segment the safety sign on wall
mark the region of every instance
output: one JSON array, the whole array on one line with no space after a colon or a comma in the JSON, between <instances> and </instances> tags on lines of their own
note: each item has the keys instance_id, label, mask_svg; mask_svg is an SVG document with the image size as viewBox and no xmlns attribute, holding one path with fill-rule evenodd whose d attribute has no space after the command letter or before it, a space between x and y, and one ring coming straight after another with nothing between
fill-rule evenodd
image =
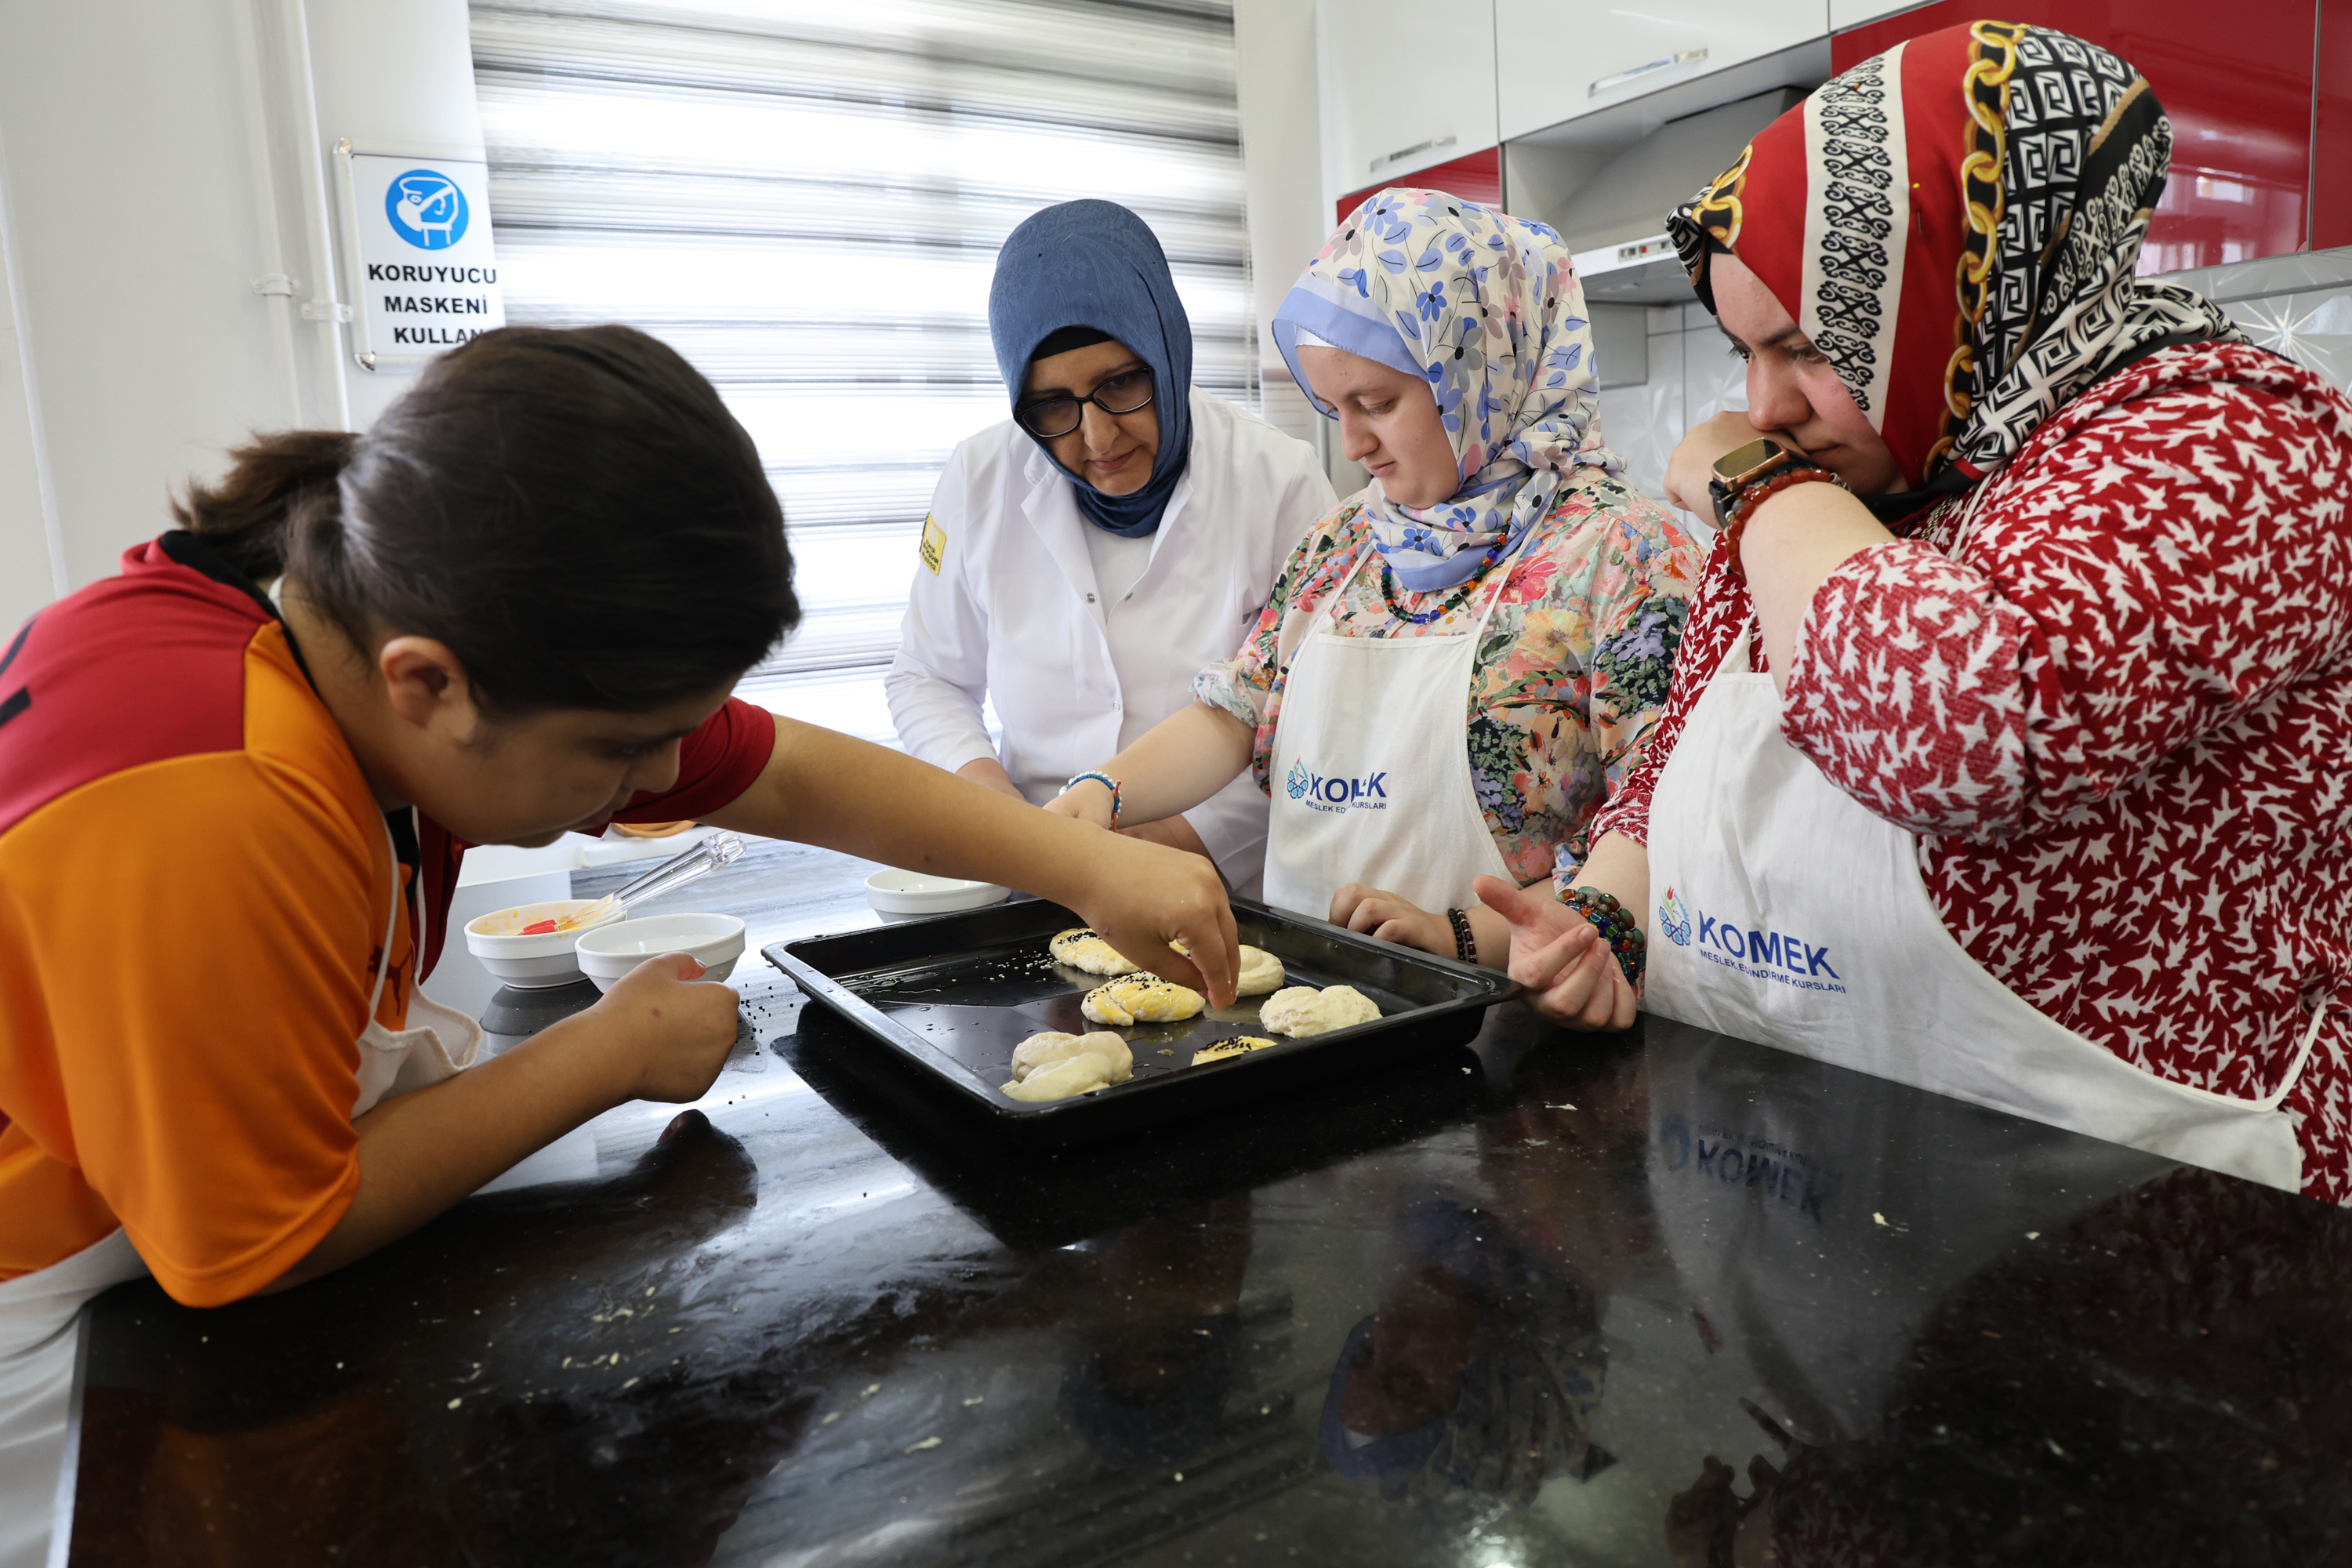
<instances>
[{"instance_id":1,"label":"safety sign on wall","mask_svg":"<svg viewBox=\"0 0 2352 1568\"><path fill-rule=\"evenodd\" d=\"M346 227L354 357L371 370L419 363L505 323L488 201L487 164L479 161L362 152L343 142L336 150Z\"/></svg>"}]
</instances>

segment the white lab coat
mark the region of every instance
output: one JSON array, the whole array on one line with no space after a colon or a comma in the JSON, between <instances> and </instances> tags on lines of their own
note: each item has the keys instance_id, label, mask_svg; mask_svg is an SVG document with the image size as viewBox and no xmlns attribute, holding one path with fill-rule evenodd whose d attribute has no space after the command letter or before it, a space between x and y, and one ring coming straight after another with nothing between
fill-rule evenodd
<instances>
[{"instance_id":1,"label":"white lab coat","mask_svg":"<svg viewBox=\"0 0 2352 1568\"><path fill-rule=\"evenodd\" d=\"M950 770L994 754L1032 803L1049 802L1074 773L1097 767L1189 700L1199 668L1232 658L1260 612L1290 551L1338 501L1312 448L1197 388L1192 394L1192 454L1152 540L1150 565L1118 605L1102 605L1073 487L1033 439L1009 420L964 441L948 460L929 515L941 546L938 568L918 563L900 647L885 683L899 740L917 758ZM1237 893L1255 898L1260 889L1268 804L1246 771L1186 817ZM1003 733L1002 752L987 738L982 700L992 699Z\"/></svg>"}]
</instances>

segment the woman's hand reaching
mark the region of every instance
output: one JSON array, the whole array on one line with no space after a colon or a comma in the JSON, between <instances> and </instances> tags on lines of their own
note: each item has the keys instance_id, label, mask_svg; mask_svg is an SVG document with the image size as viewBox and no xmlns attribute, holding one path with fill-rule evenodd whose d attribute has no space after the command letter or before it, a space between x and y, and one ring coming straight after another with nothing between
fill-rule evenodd
<instances>
[{"instance_id":1,"label":"woman's hand reaching","mask_svg":"<svg viewBox=\"0 0 2352 1568\"><path fill-rule=\"evenodd\" d=\"M1085 779L1063 792L1043 808L1049 813L1086 823L1108 830L1112 828L1113 795L1111 791L1097 780Z\"/></svg>"},{"instance_id":2,"label":"woman's hand reaching","mask_svg":"<svg viewBox=\"0 0 2352 1568\"><path fill-rule=\"evenodd\" d=\"M1561 904L1528 893L1496 877L1480 877L1474 887L1482 901L1510 924L1508 972L1510 978L1527 989L1530 1004L1540 1016L1567 1027L1592 1031L1623 1029L1634 1023L1639 1000L1608 944L1588 921Z\"/></svg>"}]
</instances>

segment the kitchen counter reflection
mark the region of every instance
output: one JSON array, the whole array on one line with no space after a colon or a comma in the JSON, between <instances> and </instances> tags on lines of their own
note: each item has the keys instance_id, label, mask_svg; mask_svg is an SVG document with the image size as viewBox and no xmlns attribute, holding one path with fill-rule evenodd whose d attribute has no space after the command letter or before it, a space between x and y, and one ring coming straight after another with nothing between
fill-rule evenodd
<instances>
[{"instance_id":1,"label":"kitchen counter reflection","mask_svg":"<svg viewBox=\"0 0 2352 1568\"><path fill-rule=\"evenodd\" d=\"M483 1194L386 1254L285 1297L195 1312L142 1281L101 1300L86 1357L73 1563L2315 1563L2352 1556L2352 1215L1662 1022L1617 1041L1566 1038L1500 1008L1478 1044L1370 1082L1049 1160L989 1143L764 973L745 972L747 1034L712 1096L690 1112L638 1106L596 1125L593 1176Z\"/></svg>"}]
</instances>

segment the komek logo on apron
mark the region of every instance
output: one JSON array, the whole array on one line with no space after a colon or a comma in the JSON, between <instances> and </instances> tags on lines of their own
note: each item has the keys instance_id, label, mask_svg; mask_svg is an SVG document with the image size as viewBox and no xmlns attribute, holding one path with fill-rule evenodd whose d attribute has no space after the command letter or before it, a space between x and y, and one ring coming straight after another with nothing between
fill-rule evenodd
<instances>
[{"instance_id":1,"label":"komek logo on apron","mask_svg":"<svg viewBox=\"0 0 2352 1568\"><path fill-rule=\"evenodd\" d=\"M2154 1076L2045 1016L1988 973L1949 933L1922 879L1914 835L1874 816L1830 782L1780 734L1781 701L1769 676L1752 669L1750 626L1708 683L1660 774L1651 806L1648 852L1658 940L1650 945L1644 1006L1671 1018L2289 1191L2300 1187L2301 1145L2281 1103L2302 1072L2319 1030L2315 1016L2281 1085L2261 1100L2239 1100Z\"/></svg>"},{"instance_id":2,"label":"komek logo on apron","mask_svg":"<svg viewBox=\"0 0 2352 1568\"><path fill-rule=\"evenodd\" d=\"M1482 873L1515 882L1475 795L1469 761L1468 709L1477 648L1534 528L1512 552L1487 568L1496 579L1472 630L1410 638L1347 637L1326 628L1332 609L1377 548L1369 540L1313 618L1293 656L1274 742L1271 773L1283 780L1270 811L1265 888L1266 903L1316 920L1328 920L1333 895L1350 881L1382 889L1427 910L1474 903L1471 884Z\"/></svg>"}]
</instances>

